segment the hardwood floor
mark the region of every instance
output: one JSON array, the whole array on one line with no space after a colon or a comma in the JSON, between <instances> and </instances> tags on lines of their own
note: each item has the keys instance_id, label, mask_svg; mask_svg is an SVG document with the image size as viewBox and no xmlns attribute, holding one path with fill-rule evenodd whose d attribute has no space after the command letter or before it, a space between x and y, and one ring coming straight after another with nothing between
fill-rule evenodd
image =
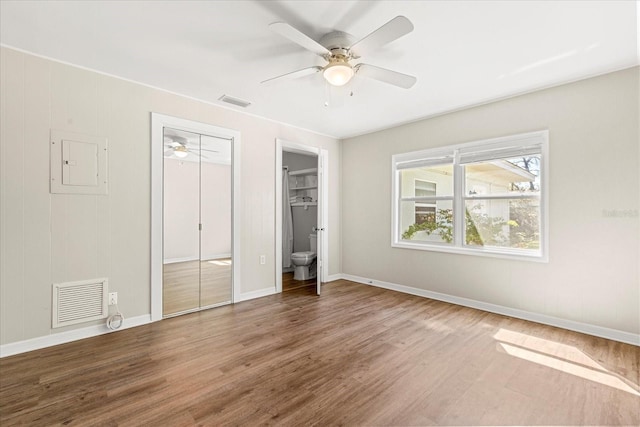
<instances>
[{"instance_id":1,"label":"hardwood floor","mask_svg":"<svg viewBox=\"0 0 640 427\"><path fill-rule=\"evenodd\" d=\"M317 283L316 279L302 280L293 280L294 272L287 272L282 274L282 288L283 292L284 292L304 287L308 287L312 286L315 287Z\"/></svg>"},{"instance_id":2,"label":"hardwood floor","mask_svg":"<svg viewBox=\"0 0 640 427\"><path fill-rule=\"evenodd\" d=\"M325 284L320 298L311 287L183 316L80 341L0 359L0 425L103 425L107 426L332 425L638 425L640 421L639 378L640 348L630 345L346 281Z\"/></svg>"},{"instance_id":3,"label":"hardwood floor","mask_svg":"<svg viewBox=\"0 0 640 427\"><path fill-rule=\"evenodd\" d=\"M231 275L231 258L213 260L193 261L165 264L163 268L163 312L165 316L197 308L231 301L232 288Z\"/></svg>"}]
</instances>

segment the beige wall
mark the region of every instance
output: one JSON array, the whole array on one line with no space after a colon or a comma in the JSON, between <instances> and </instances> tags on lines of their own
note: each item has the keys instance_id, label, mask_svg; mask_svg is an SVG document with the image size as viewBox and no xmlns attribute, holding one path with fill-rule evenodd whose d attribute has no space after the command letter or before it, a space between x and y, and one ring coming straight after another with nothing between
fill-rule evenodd
<instances>
[{"instance_id":1,"label":"beige wall","mask_svg":"<svg viewBox=\"0 0 640 427\"><path fill-rule=\"evenodd\" d=\"M638 271L640 222L638 215L640 187L639 165L639 71L638 67L493 103L342 141L342 181L343 273L412 287L635 334L640 333L640 288ZM544 129L548 129L550 141L550 263L517 261L395 248L391 248L391 158L393 154Z\"/></svg>"},{"instance_id":2,"label":"beige wall","mask_svg":"<svg viewBox=\"0 0 640 427\"><path fill-rule=\"evenodd\" d=\"M329 262L330 275L340 273L340 148L337 140L147 87L2 48L1 53L1 167L0 342L4 344L43 336L75 327L51 330L51 283L108 276L110 289L119 293L119 308L127 318L150 314L150 112L156 112L238 130L241 134L241 260L241 293L275 287L275 139L280 138L327 149L330 157L329 231L331 244ZM109 192L107 196L49 195L49 129L65 130L107 137L109 142ZM259 256L265 254L267 265L259 265Z\"/></svg>"},{"instance_id":3,"label":"beige wall","mask_svg":"<svg viewBox=\"0 0 640 427\"><path fill-rule=\"evenodd\" d=\"M208 162L184 161L172 158L164 158L163 178L164 182L163 213L163 254L164 262L176 262L188 260L221 258L231 254L232 240L232 210L231 203L232 175L231 164L217 164ZM202 232L197 231L200 221L203 225Z\"/></svg>"}]
</instances>

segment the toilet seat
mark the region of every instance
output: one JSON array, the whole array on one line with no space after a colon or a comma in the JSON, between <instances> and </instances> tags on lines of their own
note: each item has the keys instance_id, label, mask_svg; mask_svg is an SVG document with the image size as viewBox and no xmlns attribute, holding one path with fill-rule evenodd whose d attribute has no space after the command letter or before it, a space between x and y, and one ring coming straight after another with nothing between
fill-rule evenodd
<instances>
[{"instance_id":1,"label":"toilet seat","mask_svg":"<svg viewBox=\"0 0 640 427\"><path fill-rule=\"evenodd\" d=\"M312 251L304 251L302 252L298 252L292 253L291 258L293 260L297 260L307 262L311 261L316 258L316 253Z\"/></svg>"}]
</instances>

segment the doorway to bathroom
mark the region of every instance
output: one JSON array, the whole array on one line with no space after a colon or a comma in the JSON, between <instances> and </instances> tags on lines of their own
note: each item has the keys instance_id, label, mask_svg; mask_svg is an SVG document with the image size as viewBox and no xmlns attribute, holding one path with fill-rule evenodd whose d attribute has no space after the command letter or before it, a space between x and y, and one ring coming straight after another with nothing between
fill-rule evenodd
<instances>
[{"instance_id":1,"label":"doorway to bathroom","mask_svg":"<svg viewBox=\"0 0 640 427\"><path fill-rule=\"evenodd\" d=\"M327 275L327 266L325 262L327 253L327 178L326 174L328 159L328 151L279 139L275 142L277 147L276 160L276 292L282 292L303 288L313 288L319 296L323 280Z\"/></svg>"}]
</instances>

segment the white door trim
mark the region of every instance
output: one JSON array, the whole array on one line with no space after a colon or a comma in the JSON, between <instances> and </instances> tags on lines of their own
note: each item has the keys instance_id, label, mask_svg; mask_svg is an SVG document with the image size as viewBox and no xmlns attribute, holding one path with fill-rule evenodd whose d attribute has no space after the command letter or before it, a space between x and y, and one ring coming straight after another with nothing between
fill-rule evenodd
<instances>
[{"instance_id":1,"label":"white door trim","mask_svg":"<svg viewBox=\"0 0 640 427\"><path fill-rule=\"evenodd\" d=\"M240 233L239 229L240 219L240 159L241 135L239 131L157 113L151 113L151 273L151 321L157 321L163 319L162 285L163 255L163 156L164 149L163 138L163 128L168 127L206 135L216 136L232 140L232 271L232 304L239 297L241 280L240 275Z\"/></svg>"},{"instance_id":2,"label":"white door trim","mask_svg":"<svg viewBox=\"0 0 640 427\"><path fill-rule=\"evenodd\" d=\"M322 212L322 224L317 226L326 228L323 235L324 239L320 254L322 262L322 267L318 269L318 273L322 282L326 282L328 275L328 248L329 244L328 201L328 150L276 138L275 192L275 272L276 293L282 292L282 183L282 156L284 151L302 154L312 154L318 156L318 162L322 157L322 162L324 169L322 190L322 194L318 194L319 200L319 212Z\"/></svg>"}]
</instances>

